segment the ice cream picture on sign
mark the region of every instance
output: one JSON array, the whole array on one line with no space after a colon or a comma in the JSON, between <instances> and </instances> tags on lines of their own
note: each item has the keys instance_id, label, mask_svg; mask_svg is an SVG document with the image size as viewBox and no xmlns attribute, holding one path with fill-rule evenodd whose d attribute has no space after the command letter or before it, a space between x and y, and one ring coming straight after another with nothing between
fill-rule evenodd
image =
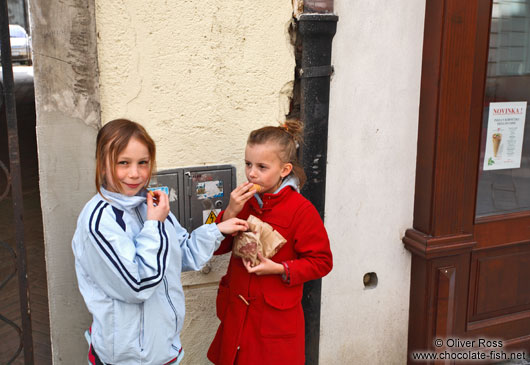
<instances>
[{"instance_id":1,"label":"ice cream picture on sign","mask_svg":"<svg viewBox=\"0 0 530 365\"><path fill-rule=\"evenodd\" d=\"M497 157L502 138L502 134L500 133L495 133L492 135L493 151L494 157Z\"/></svg>"}]
</instances>

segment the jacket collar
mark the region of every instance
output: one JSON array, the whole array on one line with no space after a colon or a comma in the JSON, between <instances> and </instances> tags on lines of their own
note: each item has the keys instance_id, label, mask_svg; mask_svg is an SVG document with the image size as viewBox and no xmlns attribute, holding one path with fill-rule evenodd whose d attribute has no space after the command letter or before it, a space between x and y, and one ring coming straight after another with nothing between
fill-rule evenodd
<instances>
[{"instance_id":1,"label":"jacket collar","mask_svg":"<svg viewBox=\"0 0 530 365\"><path fill-rule=\"evenodd\" d=\"M103 187L100 188L101 192L100 196L105 200L110 202L114 207L124 210L129 210L133 209L146 202L146 192L143 188L137 195L129 197L120 193L108 191Z\"/></svg>"}]
</instances>

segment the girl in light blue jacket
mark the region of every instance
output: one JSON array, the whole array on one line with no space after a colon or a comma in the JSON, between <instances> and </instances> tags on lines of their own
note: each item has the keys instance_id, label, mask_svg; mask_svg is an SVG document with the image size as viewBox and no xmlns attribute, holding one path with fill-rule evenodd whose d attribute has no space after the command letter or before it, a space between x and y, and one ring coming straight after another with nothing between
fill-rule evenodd
<instances>
[{"instance_id":1,"label":"girl in light blue jacket","mask_svg":"<svg viewBox=\"0 0 530 365\"><path fill-rule=\"evenodd\" d=\"M183 291L180 277L181 271L198 270L210 259L223 238L223 234L234 234L248 229L247 223L239 219L232 219L218 224L204 225L189 234L169 211L169 201L167 195L159 190L148 194L146 189L154 169L156 153L154 142L141 125L125 119L119 119L107 123L98 133L96 151L96 182L97 194L86 204L79 217L72 243L79 289L93 318L91 327L87 334L90 343L89 354L89 364L179 364L183 355L179 334L183 324L185 308Z\"/></svg>"}]
</instances>

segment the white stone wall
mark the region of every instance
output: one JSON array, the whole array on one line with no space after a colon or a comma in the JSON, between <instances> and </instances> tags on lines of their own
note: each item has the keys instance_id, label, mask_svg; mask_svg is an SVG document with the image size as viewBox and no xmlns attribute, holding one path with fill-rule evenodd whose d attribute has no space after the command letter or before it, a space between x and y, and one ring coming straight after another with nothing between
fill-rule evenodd
<instances>
[{"instance_id":1,"label":"white stone wall","mask_svg":"<svg viewBox=\"0 0 530 365\"><path fill-rule=\"evenodd\" d=\"M251 130L283 120L288 109L294 74L294 55L288 32L293 10L290 1L278 0L251 3L241 0L219 1L215 0L174 2L154 0L96 0L96 24L98 36L98 60L100 83L101 116L103 123L118 117L130 118L144 125L157 144L157 161L159 170L188 166L227 164L235 164L239 183L244 179L244 151L246 139ZM218 281L226 270L227 256L213 261L210 274L188 273L183 274L187 310L182 339L186 354L184 364L207 364L206 352L219 323L215 315L215 298Z\"/></svg>"},{"instance_id":2,"label":"white stone wall","mask_svg":"<svg viewBox=\"0 0 530 365\"><path fill-rule=\"evenodd\" d=\"M334 269L323 281L321 323L320 364L406 364L410 276L410 255L401 242L405 230L412 226L419 99L425 2L421 0L400 1L394 0L353 1L335 0L335 12L339 17L337 33L333 41L333 63L335 70L331 85L330 117L325 222L331 239L334 258ZM376 272L379 284L373 289L365 289L363 282L364 273Z\"/></svg>"}]
</instances>

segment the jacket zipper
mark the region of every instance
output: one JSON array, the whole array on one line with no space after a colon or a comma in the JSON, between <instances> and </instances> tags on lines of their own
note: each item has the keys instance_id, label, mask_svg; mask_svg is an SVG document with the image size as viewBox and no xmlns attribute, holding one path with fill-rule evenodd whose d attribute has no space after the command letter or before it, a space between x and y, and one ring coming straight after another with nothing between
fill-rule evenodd
<instances>
[{"instance_id":1,"label":"jacket zipper","mask_svg":"<svg viewBox=\"0 0 530 365\"><path fill-rule=\"evenodd\" d=\"M141 319L140 325L139 344L141 352L143 352L143 346L144 328L144 303L141 303L141 316L140 321Z\"/></svg>"},{"instance_id":2,"label":"jacket zipper","mask_svg":"<svg viewBox=\"0 0 530 365\"><path fill-rule=\"evenodd\" d=\"M143 226L144 222L138 209L138 207L135 207L135 211L138 218L142 226Z\"/></svg>"},{"instance_id":3,"label":"jacket zipper","mask_svg":"<svg viewBox=\"0 0 530 365\"><path fill-rule=\"evenodd\" d=\"M139 343L140 349L142 353L143 351L143 347L144 327L144 303L141 303L140 307L141 309L141 316L140 320L141 320L140 326ZM141 225L143 226L144 222L139 211L137 207L135 207L135 211Z\"/></svg>"},{"instance_id":4,"label":"jacket zipper","mask_svg":"<svg viewBox=\"0 0 530 365\"><path fill-rule=\"evenodd\" d=\"M173 304L169 295L167 279L164 275L163 281L164 283L166 296L170 306L171 306L172 309L175 316L175 331L177 331L178 327L178 319L176 310Z\"/></svg>"}]
</instances>

